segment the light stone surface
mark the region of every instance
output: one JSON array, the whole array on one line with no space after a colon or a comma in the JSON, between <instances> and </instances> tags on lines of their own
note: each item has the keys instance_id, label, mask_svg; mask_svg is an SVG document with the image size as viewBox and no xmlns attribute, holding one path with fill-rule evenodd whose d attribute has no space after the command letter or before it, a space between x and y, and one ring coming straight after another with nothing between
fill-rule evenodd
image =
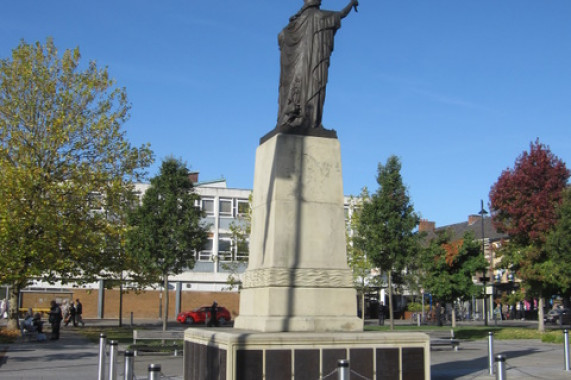
<instances>
[{"instance_id":1,"label":"light stone surface","mask_svg":"<svg viewBox=\"0 0 571 380\"><path fill-rule=\"evenodd\" d=\"M362 331L363 323L356 315L356 292L353 287L351 272L347 264L340 145L337 139L282 134L278 134L259 146L257 150L252 208L252 230L250 240L249 267L245 274L240 300L240 313L235 322L235 328L262 331Z\"/></svg>"},{"instance_id":2,"label":"light stone surface","mask_svg":"<svg viewBox=\"0 0 571 380\"><path fill-rule=\"evenodd\" d=\"M242 365L236 359L236 350L261 350L265 353L271 350L305 350L312 349L321 350L340 349L345 350L348 359L352 349L398 349L400 353L398 362L392 363L398 372L402 372L403 368L412 364L404 361L402 353L402 349L413 348L422 348L424 359L424 380L430 380L430 339L428 335L423 333L389 332L343 332L327 333L305 332L275 332L261 333L252 331L224 328L209 329L199 328L190 328L185 331L185 341L218 348L226 351L226 379L236 379L236 368ZM373 355L373 364L374 378L381 378L381 372L388 368L382 368Z\"/></svg>"}]
</instances>

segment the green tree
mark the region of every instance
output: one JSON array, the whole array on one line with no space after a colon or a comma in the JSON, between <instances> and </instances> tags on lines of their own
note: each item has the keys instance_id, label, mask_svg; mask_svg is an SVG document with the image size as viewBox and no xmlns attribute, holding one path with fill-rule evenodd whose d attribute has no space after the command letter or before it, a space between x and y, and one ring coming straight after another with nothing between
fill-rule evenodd
<instances>
[{"instance_id":1,"label":"green tree","mask_svg":"<svg viewBox=\"0 0 571 380\"><path fill-rule=\"evenodd\" d=\"M133 181L144 175L143 169L152 162L152 154L147 144L136 149L127 142L122 125L128 118L130 106L124 89L115 87L115 83L109 76L107 69L99 69L93 61L80 70L80 49L66 50L60 58L52 40L48 39L45 44L28 44L23 41L12 52L11 57L0 60L0 265L3 269L0 273L0 282L11 285L11 305L17 305L20 290L36 277L49 281L90 281L103 274L112 258L105 256L112 253L105 249L106 236L115 234L122 226L113 219L108 219L100 210L107 208L111 200L130 193ZM17 307L10 309L10 327L17 327Z\"/></svg>"},{"instance_id":2,"label":"green tree","mask_svg":"<svg viewBox=\"0 0 571 380\"><path fill-rule=\"evenodd\" d=\"M349 227L346 232L347 249L347 258L348 264L352 271L354 285L360 299L360 308L362 311L362 318L365 319L365 295L374 287L380 286L380 276L373 276L372 272L375 268L362 248L362 244L359 243L358 228L361 218L361 213L363 208L363 204L369 201L370 197L367 188L363 188L362 192L358 198L351 197L350 202L350 207L352 211L349 220Z\"/></svg>"},{"instance_id":3,"label":"green tree","mask_svg":"<svg viewBox=\"0 0 571 380\"><path fill-rule=\"evenodd\" d=\"M388 275L389 307L391 329L394 329L392 294L392 282L393 274L401 274L406 268L410 260L418 251L418 236L414 231L419 223L419 216L415 213L406 188L403 184L400 172L401 168L400 160L395 156L390 156L387 161L386 165L378 164L378 170L377 181L379 188L371 197L369 202L364 203L357 228L358 238L355 242L365 253L370 261Z\"/></svg>"},{"instance_id":4,"label":"green tree","mask_svg":"<svg viewBox=\"0 0 571 380\"><path fill-rule=\"evenodd\" d=\"M481 246L474 238L473 233L466 233L463 238L452 242L448 233L444 230L432 240L427 248L422 250L420 275L423 285L428 292L432 294L433 299L446 303L452 303L458 299L465 299L480 294L482 289L473 282L472 277L478 272L485 270L488 264L481 251ZM456 320L453 308L452 321L453 327L456 327Z\"/></svg>"},{"instance_id":5,"label":"green tree","mask_svg":"<svg viewBox=\"0 0 571 380\"><path fill-rule=\"evenodd\" d=\"M544 267L542 271L550 275L549 281L554 287L553 292L558 294L564 297L567 305L571 294L571 189L567 188L563 194L563 200L561 204L557 209L557 223L547 236L546 245L546 250L551 260L544 263Z\"/></svg>"},{"instance_id":6,"label":"green tree","mask_svg":"<svg viewBox=\"0 0 571 380\"><path fill-rule=\"evenodd\" d=\"M502 264L515 272L525 285L526 294L538 296L539 330L544 332L543 315L544 296L550 293L556 283L552 282L552 273L550 268L558 263L553 261L545 247L547 236L557 221L556 210L562 199L563 191L566 187L570 173L564 162L554 155L547 146L537 141L530 145L530 152L524 152L517 158L514 168L504 170L498 180L491 188L490 196L493 222L498 231L509 234L509 243L501 248Z\"/></svg>"},{"instance_id":7,"label":"green tree","mask_svg":"<svg viewBox=\"0 0 571 380\"><path fill-rule=\"evenodd\" d=\"M251 206L253 197L253 193L249 194L247 208L245 203L240 203L238 207L244 207L244 209L239 209L237 219L232 221L229 226L231 234L234 251L236 255L234 259L229 262L222 263L222 268L228 271L229 273L227 281L229 290L238 289L242 288L238 273L241 267L247 263L249 255L249 239L251 232Z\"/></svg>"},{"instance_id":8,"label":"green tree","mask_svg":"<svg viewBox=\"0 0 571 380\"><path fill-rule=\"evenodd\" d=\"M167 327L169 303L168 290L168 276L180 274L185 270L193 269L195 261L195 252L203 247L207 238L207 230L201 223L202 212L194 205L199 198L197 194L193 192L193 185L189 177L189 173L184 163L173 158L169 158L162 162L159 174L151 179L151 184L143 196L140 207L135 208L129 218L131 227L127 234L127 243L128 251L136 258L138 269L134 276L138 282L157 282L160 278L163 288L163 331Z\"/></svg>"}]
</instances>

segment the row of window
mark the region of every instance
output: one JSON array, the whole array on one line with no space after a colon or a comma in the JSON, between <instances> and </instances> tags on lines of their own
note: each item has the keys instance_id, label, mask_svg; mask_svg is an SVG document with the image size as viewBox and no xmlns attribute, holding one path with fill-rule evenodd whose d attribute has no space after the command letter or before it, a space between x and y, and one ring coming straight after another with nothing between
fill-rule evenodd
<instances>
[{"instance_id":1,"label":"row of window","mask_svg":"<svg viewBox=\"0 0 571 380\"><path fill-rule=\"evenodd\" d=\"M232 199L220 198L218 204L218 213L220 217L227 218L231 218L236 217L243 216L247 214L249 210L249 203L247 199ZM215 198L202 198L200 202L200 206L201 210L205 213L207 217L215 217Z\"/></svg>"},{"instance_id":2,"label":"row of window","mask_svg":"<svg viewBox=\"0 0 571 380\"><path fill-rule=\"evenodd\" d=\"M237 248L237 244L230 238L220 238L218 241L218 260L222 262L241 261L245 260L248 256L248 252L239 252ZM208 239L205 245L202 250L198 252L196 257L197 261L212 261L214 252L214 239Z\"/></svg>"}]
</instances>

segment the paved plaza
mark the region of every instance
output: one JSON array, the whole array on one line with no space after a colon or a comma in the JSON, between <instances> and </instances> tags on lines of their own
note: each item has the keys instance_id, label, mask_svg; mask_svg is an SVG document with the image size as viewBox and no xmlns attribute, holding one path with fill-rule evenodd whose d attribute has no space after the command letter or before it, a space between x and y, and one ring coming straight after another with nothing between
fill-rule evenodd
<instances>
[{"instance_id":1,"label":"paved plaza","mask_svg":"<svg viewBox=\"0 0 571 380\"><path fill-rule=\"evenodd\" d=\"M86 380L97 379L99 345L84 338L76 328L63 328L60 341L50 341L39 343L19 340L15 343L8 345L0 345L0 379L12 380L19 379L58 380L75 379ZM564 363L563 346L559 344L547 344L534 340L496 340L494 343L495 353L506 355L507 379L571 379L571 372L564 371ZM461 341L459 351L454 351L447 346L431 350L431 367L432 379L496 379L488 374L488 340L476 341ZM148 366L152 363L161 365L163 379L182 379L183 357L164 354L149 355L135 356L135 374L138 379L146 379L148 375ZM124 347L120 345L118 361L118 379L123 379ZM182 329L182 326L173 324L173 329ZM156 328L161 328L157 323Z\"/></svg>"}]
</instances>

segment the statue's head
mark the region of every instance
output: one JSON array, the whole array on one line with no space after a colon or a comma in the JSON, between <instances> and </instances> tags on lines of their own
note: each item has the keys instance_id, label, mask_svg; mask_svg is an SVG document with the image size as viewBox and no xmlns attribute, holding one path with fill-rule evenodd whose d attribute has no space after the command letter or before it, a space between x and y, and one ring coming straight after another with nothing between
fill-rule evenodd
<instances>
[{"instance_id":1,"label":"statue's head","mask_svg":"<svg viewBox=\"0 0 571 380\"><path fill-rule=\"evenodd\" d=\"M321 0L304 0L304 4L306 7L311 6L321 6Z\"/></svg>"}]
</instances>

